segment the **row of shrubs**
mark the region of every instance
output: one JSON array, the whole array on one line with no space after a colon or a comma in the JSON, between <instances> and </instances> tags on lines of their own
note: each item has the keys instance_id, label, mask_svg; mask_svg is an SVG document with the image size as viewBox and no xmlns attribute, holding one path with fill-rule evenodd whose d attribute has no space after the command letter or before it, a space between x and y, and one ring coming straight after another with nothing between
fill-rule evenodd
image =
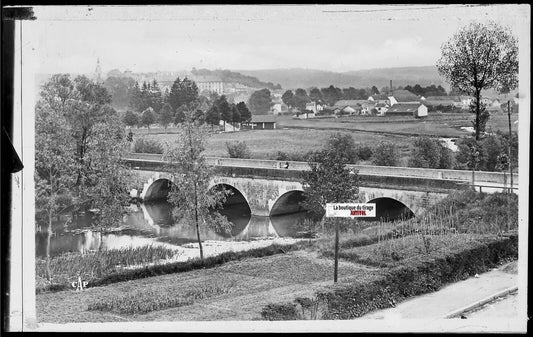
<instances>
[{"instance_id":1,"label":"row of shrubs","mask_svg":"<svg viewBox=\"0 0 533 337\"><path fill-rule=\"evenodd\" d=\"M487 237L468 241L449 250L447 254L419 254L414 257L403 259L392 267L381 269L379 273L372 274L362 279L353 279L337 284L333 288L317 291L313 297L297 298L293 302L272 304L265 306L262 311L262 318L269 320L335 319L354 319L372 311L391 307L409 297L438 290L445 284L462 280L475 274L484 272L495 266L502 260L511 258L516 259L518 255L518 239L516 235L505 237L488 239Z\"/></svg>"}]
</instances>

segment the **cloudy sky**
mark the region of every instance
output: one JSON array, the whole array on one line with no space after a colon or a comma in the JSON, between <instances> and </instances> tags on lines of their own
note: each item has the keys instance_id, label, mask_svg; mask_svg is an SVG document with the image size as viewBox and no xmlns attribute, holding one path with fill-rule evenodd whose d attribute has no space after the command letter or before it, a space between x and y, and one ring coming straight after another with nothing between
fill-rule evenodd
<instances>
[{"instance_id":1,"label":"cloudy sky","mask_svg":"<svg viewBox=\"0 0 533 337\"><path fill-rule=\"evenodd\" d=\"M387 67L434 65L440 54L440 46L461 26L473 20L483 21L490 20L509 26L519 39L529 34L529 8L521 5L495 5L487 6L457 5L417 5L375 6L349 5L235 6L224 5L220 6L106 6L34 7L36 21L22 23L24 53L30 53L38 72L49 73L64 72L89 73L94 71L98 56L104 73L115 68L137 72L164 70L188 70L192 68L251 69L290 68L294 67L335 71L343 71Z\"/></svg>"}]
</instances>

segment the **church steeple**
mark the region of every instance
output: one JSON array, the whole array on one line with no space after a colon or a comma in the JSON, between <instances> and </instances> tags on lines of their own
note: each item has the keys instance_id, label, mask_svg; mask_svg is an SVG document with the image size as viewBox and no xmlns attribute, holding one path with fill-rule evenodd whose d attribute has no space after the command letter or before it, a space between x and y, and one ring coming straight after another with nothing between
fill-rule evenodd
<instances>
[{"instance_id":1,"label":"church steeple","mask_svg":"<svg viewBox=\"0 0 533 337\"><path fill-rule=\"evenodd\" d=\"M94 78L95 82L100 83L102 82L101 70L99 56L97 59L97 64L96 66Z\"/></svg>"}]
</instances>

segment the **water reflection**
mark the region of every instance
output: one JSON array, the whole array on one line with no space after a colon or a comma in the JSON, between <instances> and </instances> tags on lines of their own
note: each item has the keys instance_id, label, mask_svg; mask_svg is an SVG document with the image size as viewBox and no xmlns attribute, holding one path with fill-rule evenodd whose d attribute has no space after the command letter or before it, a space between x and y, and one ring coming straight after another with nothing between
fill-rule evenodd
<instances>
[{"instance_id":1,"label":"water reflection","mask_svg":"<svg viewBox=\"0 0 533 337\"><path fill-rule=\"evenodd\" d=\"M172 207L165 201L155 202L130 206L130 212L124 217L122 226L119 232L109 233L102 233L91 229L91 219L87 216L80 217L69 222L65 219L53 224L50 245L51 255L56 255L66 252L85 252L90 250L109 249L124 247L136 247L148 244L162 244L181 245L197 241L196 225L181 220L176 222L172 215ZM250 214L248 206L241 204L232 204L219 211L226 216L233 225L230 232L219 231L200 225L200 235L203 240L230 241L246 241L258 239L277 237L301 237L304 232L308 231L308 217L305 212L269 217L255 216ZM40 257L46 256L47 234L45 225L36 231L36 254Z\"/></svg>"}]
</instances>

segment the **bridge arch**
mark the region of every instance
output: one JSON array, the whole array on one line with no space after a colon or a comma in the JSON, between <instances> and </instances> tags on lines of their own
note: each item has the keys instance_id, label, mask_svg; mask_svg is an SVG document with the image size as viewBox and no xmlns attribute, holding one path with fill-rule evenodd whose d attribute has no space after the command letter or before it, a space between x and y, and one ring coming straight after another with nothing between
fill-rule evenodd
<instances>
[{"instance_id":1,"label":"bridge arch","mask_svg":"<svg viewBox=\"0 0 533 337\"><path fill-rule=\"evenodd\" d=\"M284 193L275 200L270 209L269 215L272 216L288 214L294 213L301 212L305 210L299 203L305 199L305 196L303 190L295 189L296 190L291 190Z\"/></svg>"},{"instance_id":2,"label":"bridge arch","mask_svg":"<svg viewBox=\"0 0 533 337\"><path fill-rule=\"evenodd\" d=\"M170 179L166 178L160 178L155 180L147 186L143 196L143 200L145 201L166 200L170 191L172 187L173 183Z\"/></svg>"},{"instance_id":3,"label":"bridge arch","mask_svg":"<svg viewBox=\"0 0 533 337\"><path fill-rule=\"evenodd\" d=\"M414 217L415 213L406 205L402 202L394 198L388 197L377 197L366 202L371 203L376 203L376 218L372 220L382 220L386 221L401 220L405 220Z\"/></svg>"},{"instance_id":4,"label":"bridge arch","mask_svg":"<svg viewBox=\"0 0 533 337\"><path fill-rule=\"evenodd\" d=\"M210 185L209 190L216 189L218 187L222 187L232 192L227 196L223 206L239 205L246 206L248 212L250 212L250 208L248 200L243 191L232 185L227 183L214 183Z\"/></svg>"}]
</instances>

